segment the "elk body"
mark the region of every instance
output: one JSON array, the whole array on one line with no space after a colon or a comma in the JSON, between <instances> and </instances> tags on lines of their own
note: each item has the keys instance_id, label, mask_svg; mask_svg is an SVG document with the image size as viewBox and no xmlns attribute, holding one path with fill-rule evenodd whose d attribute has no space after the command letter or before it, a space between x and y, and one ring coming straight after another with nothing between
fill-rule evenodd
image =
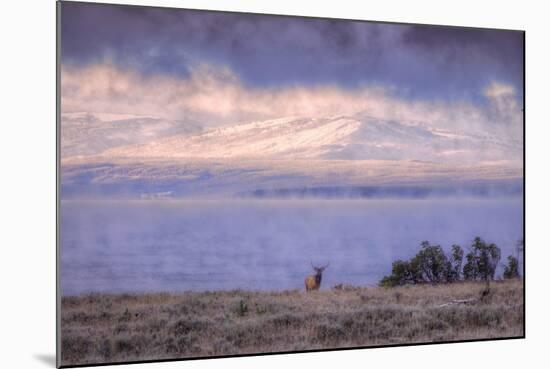
<instances>
[{"instance_id":1,"label":"elk body","mask_svg":"<svg viewBox=\"0 0 550 369\"><path fill-rule=\"evenodd\" d=\"M315 270L315 274L313 275L307 276L305 279L305 285L306 291L309 291L318 290L320 287L322 279L322 274L327 267L328 267L329 263L328 262L325 266L319 267L314 266L311 262L311 267Z\"/></svg>"}]
</instances>

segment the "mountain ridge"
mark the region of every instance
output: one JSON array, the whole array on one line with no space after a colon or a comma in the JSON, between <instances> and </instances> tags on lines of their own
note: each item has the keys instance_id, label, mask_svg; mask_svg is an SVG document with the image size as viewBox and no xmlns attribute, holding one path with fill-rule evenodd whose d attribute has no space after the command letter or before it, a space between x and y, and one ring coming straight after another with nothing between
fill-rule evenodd
<instances>
[{"instance_id":1,"label":"mountain ridge","mask_svg":"<svg viewBox=\"0 0 550 369\"><path fill-rule=\"evenodd\" d=\"M522 148L517 142L503 140L497 137L484 134L467 134L463 132L431 128L421 124L382 120L364 115L340 116L322 118L290 117L259 121L206 130L192 134L179 134L161 138L146 143L121 146L109 149L101 154L106 157L123 158L223 158L330 159L363 160L373 159L402 160L452 161L469 160L493 160L514 155Z\"/></svg>"}]
</instances>

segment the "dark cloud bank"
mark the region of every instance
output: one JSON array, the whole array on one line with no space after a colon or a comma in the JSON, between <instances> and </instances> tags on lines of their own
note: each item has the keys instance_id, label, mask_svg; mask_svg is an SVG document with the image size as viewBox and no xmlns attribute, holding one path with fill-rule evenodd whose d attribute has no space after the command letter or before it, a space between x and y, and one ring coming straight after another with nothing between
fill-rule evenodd
<instances>
[{"instance_id":1,"label":"dark cloud bank","mask_svg":"<svg viewBox=\"0 0 550 369\"><path fill-rule=\"evenodd\" d=\"M405 25L323 19L170 9L63 2L62 7L62 62L69 65L81 65L109 61L147 73L186 76L193 64L203 62L227 66L236 72L250 86L264 86L334 84L351 88L366 84L397 87L398 92L414 97L478 99L483 86L495 79L513 85L521 98L523 91L523 32L435 26Z\"/></svg>"}]
</instances>

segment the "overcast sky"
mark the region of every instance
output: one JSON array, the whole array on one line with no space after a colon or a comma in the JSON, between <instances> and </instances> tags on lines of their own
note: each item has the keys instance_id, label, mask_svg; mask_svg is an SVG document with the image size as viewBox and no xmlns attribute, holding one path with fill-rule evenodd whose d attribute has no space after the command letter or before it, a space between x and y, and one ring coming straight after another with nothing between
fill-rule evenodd
<instances>
[{"instance_id":1,"label":"overcast sky","mask_svg":"<svg viewBox=\"0 0 550 369\"><path fill-rule=\"evenodd\" d=\"M517 148L507 156L521 160L523 130L522 109L523 87L523 33L515 31L393 24L294 17L63 2L61 19L62 83L62 111L145 116L208 127L291 116L322 117L360 113L386 121L420 124L428 128L465 132L492 140L497 139Z\"/></svg>"},{"instance_id":2,"label":"overcast sky","mask_svg":"<svg viewBox=\"0 0 550 369\"><path fill-rule=\"evenodd\" d=\"M194 65L206 62L213 65L228 67L248 86L255 87L332 84L348 88L370 85L389 86L414 97L479 99L484 86L495 80L512 86L522 96L523 46L522 32L390 24L365 22L214 12L74 3L63 3L62 24L62 60L64 64L80 66L109 61L119 66L133 68L141 72L186 77Z\"/></svg>"}]
</instances>

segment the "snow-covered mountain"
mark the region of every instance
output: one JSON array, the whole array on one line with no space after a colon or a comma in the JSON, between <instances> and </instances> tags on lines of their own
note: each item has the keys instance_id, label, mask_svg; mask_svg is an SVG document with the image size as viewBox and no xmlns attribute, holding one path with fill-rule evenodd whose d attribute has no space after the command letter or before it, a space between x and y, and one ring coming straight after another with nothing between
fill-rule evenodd
<instances>
[{"instance_id":1,"label":"snow-covered mountain","mask_svg":"<svg viewBox=\"0 0 550 369\"><path fill-rule=\"evenodd\" d=\"M255 159L259 158L284 159L404 160L417 160L443 162L453 162L488 161L521 158L521 139L507 140L485 134L473 134L432 128L418 123L387 121L363 115L322 118L291 117L243 124L207 130L195 134L183 133L151 140L147 143L113 147L103 153L103 157L120 158L160 158L164 159L219 158L230 158Z\"/></svg>"},{"instance_id":2,"label":"snow-covered mountain","mask_svg":"<svg viewBox=\"0 0 550 369\"><path fill-rule=\"evenodd\" d=\"M517 195L523 190L521 138L507 139L485 133L474 134L440 129L413 122L385 121L364 115L318 118L290 117L201 130L198 125L187 125L152 117L80 115L64 116L62 147L62 197L87 197L142 198L212 196L318 196L414 196L418 194Z\"/></svg>"},{"instance_id":3,"label":"snow-covered mountain","mask_svg":"<svg viewBox=\"0 0 550 369\"><path fill-rule=\"evenodd\" d=\"M125 114L108 114L75 112L61 114L61 145L62 155L64 159L76 156L85 156L96 155L114 147L145 143L158 138L175 135L183 135L201 132L200 125L188 122L184 123L176 121L147 116L140 116Z\"/></svg>"}]
</instances>

